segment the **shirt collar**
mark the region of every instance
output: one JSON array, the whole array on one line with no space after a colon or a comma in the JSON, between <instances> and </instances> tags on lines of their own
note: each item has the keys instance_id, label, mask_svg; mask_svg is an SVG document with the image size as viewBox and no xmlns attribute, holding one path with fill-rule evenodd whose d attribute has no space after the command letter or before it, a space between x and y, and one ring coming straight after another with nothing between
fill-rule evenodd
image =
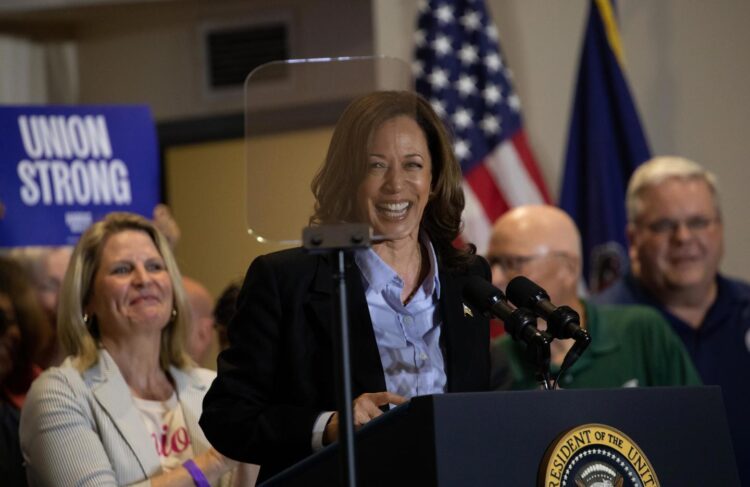
<instances>
[{"instance_id":1,"label":"shirt collar","mask_svg":"<svg viewBox=\"0 0 750 487\"><path fill-rule=\"evenodd\" d=\"M381 293L390 282L400 278L394 270L382 260L382 258L371 248L355 252L355 262L361 271L366 291L371 290L376 293ZM438 272L437 257L434 248L429 239L423 232L420 236L420 240L428 252L428 260L430 265L430 269L424 281L419 285L424 287L425 295L431 295L434 293L439 300L440 296L440 284Z\"/></svg>"}]
</instances>

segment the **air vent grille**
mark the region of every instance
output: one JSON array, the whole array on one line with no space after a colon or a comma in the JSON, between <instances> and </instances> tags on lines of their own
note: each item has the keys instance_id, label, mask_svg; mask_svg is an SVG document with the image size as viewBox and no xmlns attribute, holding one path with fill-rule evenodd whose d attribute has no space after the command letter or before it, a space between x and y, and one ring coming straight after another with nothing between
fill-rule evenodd
<instances>
[{"instance_id":1,"label":"air vent grille","mask_svg":"<svg viewBox=\"0 0 750 487\"><path fill-rule=\"evenodd\" d=\"M237 88L242 86L248 74L255 68L265 63L288 58L288 35L287 26L282 23L214 29L206 33L206 38L208 57L208 82L211 89ZM268 76L279 77L285 74L284 70L273 69Z\"/></svg>"}]
</instances>

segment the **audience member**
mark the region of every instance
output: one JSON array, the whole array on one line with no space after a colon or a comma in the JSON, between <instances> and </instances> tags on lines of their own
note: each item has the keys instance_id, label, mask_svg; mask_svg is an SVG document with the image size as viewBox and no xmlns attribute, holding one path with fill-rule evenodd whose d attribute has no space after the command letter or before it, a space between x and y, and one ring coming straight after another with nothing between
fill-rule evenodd
<instances>
[{"instance_id":1,"label":"audience member","mask_svg":"<svg viewBox=\"0 0 750 487\"><path fill-rule=\"evenodd\" d=\"M205 391L214 376L213 372L195 367L184 350L189 313L180 275L165 237L145 218L127 213L114 213L93 225L83 234L76 247L63 284L59 314L59 332L64 349L71 354L60 367L47 370L33 384L21 414L20 432L21 444L30 483L37 486L77 485L128 485L139 483L167 486L190 486L232 482L236 462L226 458L211 447L197 424Z\"/></svg>"},{"instance_id":2,"label":"audience member","mask_svg":"<svg viewBox=\"0 0 750 487\"><path fill-rule=\"evenodd\" d=\"M4 486L26 486L26 480L19 441L19 416L29 387L41 370L34 363L39 357L49 338L47 325L33 289L20 265L10 258L0 256L0 478Z\"/></svg>"},{"instance_id":3,"label":"audience member","mask_svg":"<svg viewBox=\"0 0 750 487\"><path fill-rule=\"evenodd\" d=\"M682 340L704 383L721 386L741 478L743 485L750 485L750 424L746 419L750 407L750 284L726 277L718 271L723 251L723 226L717 182L714 175L696 163L680 157L656 157L641 165L634 173L629 183L626 198L631 270L621 281L594 299L601 303L635 303L651 305L661 312Z\"/></svg>"},{"instance_id":4,"label":"audience member","mask_svg":"<svg viewBox=\"0 0 750 487\"><path fill-rule=\"evenodd\" d=\"M580 315L580 325L590 333L592 341L587 350L559 380L558 385L567 388L592 388L700 384L700 380L681 343L664 320L652 309L642 306L599 306L581 299L578 294L578 285L582 272L580 235L572 219L558 207L540 206L521 206L506 213L495 222L487 256L492 266L493 283L503 289L514 276L524 275L546 290L555 306L567 305ZM525 389L538 387L534 367L526 361L525 346L505 335L493 341L491 354L493 361L492 381L495 388L507 387ZM574 343L572 339L552 341L550 359L555 376L565 356ZM546 329L546 323L540 319L539 328Z\"/></svg>"},{"instance_id":5,"label":"audience member","mask_svg":"<svg viewBox=\"0 0 750 487\"><path fill-rule=\"evenodd\" d=\"M19 441L19 410L0 391L0 476L3 480L3 485L18 487L26 485L25 475ZM0 291L0 385L4 388L6 379L12 371L20 345L20 332L15 320L13 308L9 296Z\"/></svg>"},{"instance_id":6,"label":"audience member","mask_svg":"<svg viewBox=\"0 0 750 487\"><path fill-rule=\"evenodd\" d=\"M47 349L50 338L50 333L43 313L34 290L21 266L11 258L0 256L0 290L10 301L7 317L12 317L20 334L19 338L18 347L13 350L12 357L13 367L3 383L2 394L8 399L19 409L23 404L26 394L33 380L38 376L41 371L37 364Z\"/></svg>"},{"instance_id":7,"label":"audience member","mask_svg":"<svg viewBox=\"0 0 750 487\"><path fill-rule=\"evenodd\" d=\"M69 262L73 247L64 246L52 247L44 247L32 246L15 248L8 252L10 256L18 261L23 266L33 285L43 310L46 316L51 336L48 347L43 353L38 365L45 368L51 365L58 365L64 357L57 336L57 329L56 325L60 287Z\"/></svg>"},{"instance_id":8,"label":"audience member","mask_svg":"<svg viewBox=\"0 0 750 487\"><path fill-rule=\"evenodd\" d=\"M229 323L236 311L238 297L240 290L240 286L236 283L231 283L226 287L217 300L213 313L214 319L219 341L220 350L225 350L229 345L228 335L227 331Z\"/></svg>"},{"instance_id":9,"label":"audience member","mask_svg":"<svg viewBox=\"0 0 750 487\"><path fill-rule=\"evenodd\" d=\"M345 110L335 128L326 160L312 183L316 201L313 224L368 222L381 240L355 255L348 272L349 308L351 318L353 414L356 427L383 413L380 408L402 403L409 397L433 393L486 390L489 386L489 320L463 307L461 293L464 281L479 276L489 279L490 272L485 260L452 245L460 230L460 216L464 205L460 171L446 129L428 102L411 92L377 92L355 99ZM338 426L334 375L333 322L334 299L332 273L336 266L327 256L292 249L259 257L250 265L229 330L230 347L218 356L218 375L206 396L201 424L214 446L231 457L262 464L260 478L269 477L337 438Z\"/></svg>"},{"instance_id":10,"label":"audience member","mask_svg":"<svg viewBox=\"0 0 750 487\"><path fill-rule=\"evenodd\" d=\"M214 337L214 321L212 312L213 300L208 290L200 282L183 275L183 284L190 307L191 314L187 345L187 352L196 363L201 364L206 360L211 349Z\"/></svg>"},{"instance_id":11,"label":"audience member","mask_svg":"<svg viewBox=\"0 0 750 487\"><path fill-rule=\"evenodd\" d=\"M28 246L9 249L6 253L22 265L30 279L47 318L51 332L51 338L48 343L48 348L42 352L38 364L43 368L58 364L63 360L64 356L57 337L57 312L60 288L73 250L72 246ZM153 223L165 236L173 249L180 237L180 230L167 205L159 204L154 207L153 214Z\"/></svg>"},{"instance_id":12,"label":"audience member","mask_svg":"<svg viewBox=\"0 0 750 487\"><path fill-rule=\"evenodd\" d=\"M158 204L153 208L152 220L155 227L163 234L172 250L174 250L181 237L181 231L168 206L164 204Z\"/></svg>"}]
</instances>

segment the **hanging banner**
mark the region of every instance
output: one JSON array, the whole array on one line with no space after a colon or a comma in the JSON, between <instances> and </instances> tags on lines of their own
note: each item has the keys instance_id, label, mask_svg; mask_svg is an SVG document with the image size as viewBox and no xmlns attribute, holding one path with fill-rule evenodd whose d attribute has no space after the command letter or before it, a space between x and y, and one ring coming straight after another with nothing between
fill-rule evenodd
<instances>
[{"instance_id":1,"label":"hanging banner","mask_svg":"<svg viewBox=\"0 0 750 487\"><path fill-rule=\"evenodd\" d=\"M5 106L0 108L0 203L2 207L0 222L0 247L39 245L74 245L82 232L92 223L112 211L134 212L150 218L154 207L160 200L160 171L155 127L147 106Z\"/></svg>"}]
</instances>

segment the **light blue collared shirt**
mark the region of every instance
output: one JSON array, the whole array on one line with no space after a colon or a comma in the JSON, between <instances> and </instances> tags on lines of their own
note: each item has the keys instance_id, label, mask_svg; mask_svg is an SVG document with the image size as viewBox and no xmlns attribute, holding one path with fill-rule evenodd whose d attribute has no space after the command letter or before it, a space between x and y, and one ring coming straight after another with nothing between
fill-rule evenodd
<instances>
[{"instance_id":1,"label":"light blue collared shirt","mask_svg":"<svg viewBox=\"0 0 750 487\"><path fill-rule=\"evenodd\" d=\"M371 249L356 252L355 261L363 276L365 294L385 376L386 389L390 392L410 398L416 396L446 392L446 377L443 353L440 346L441 320L438 305L440 290L437 262L434 249L428 239L421 238L429 254L430 271L406 306L400 301L404 285L402 279Z\"/></svg>"}]
</instances>

